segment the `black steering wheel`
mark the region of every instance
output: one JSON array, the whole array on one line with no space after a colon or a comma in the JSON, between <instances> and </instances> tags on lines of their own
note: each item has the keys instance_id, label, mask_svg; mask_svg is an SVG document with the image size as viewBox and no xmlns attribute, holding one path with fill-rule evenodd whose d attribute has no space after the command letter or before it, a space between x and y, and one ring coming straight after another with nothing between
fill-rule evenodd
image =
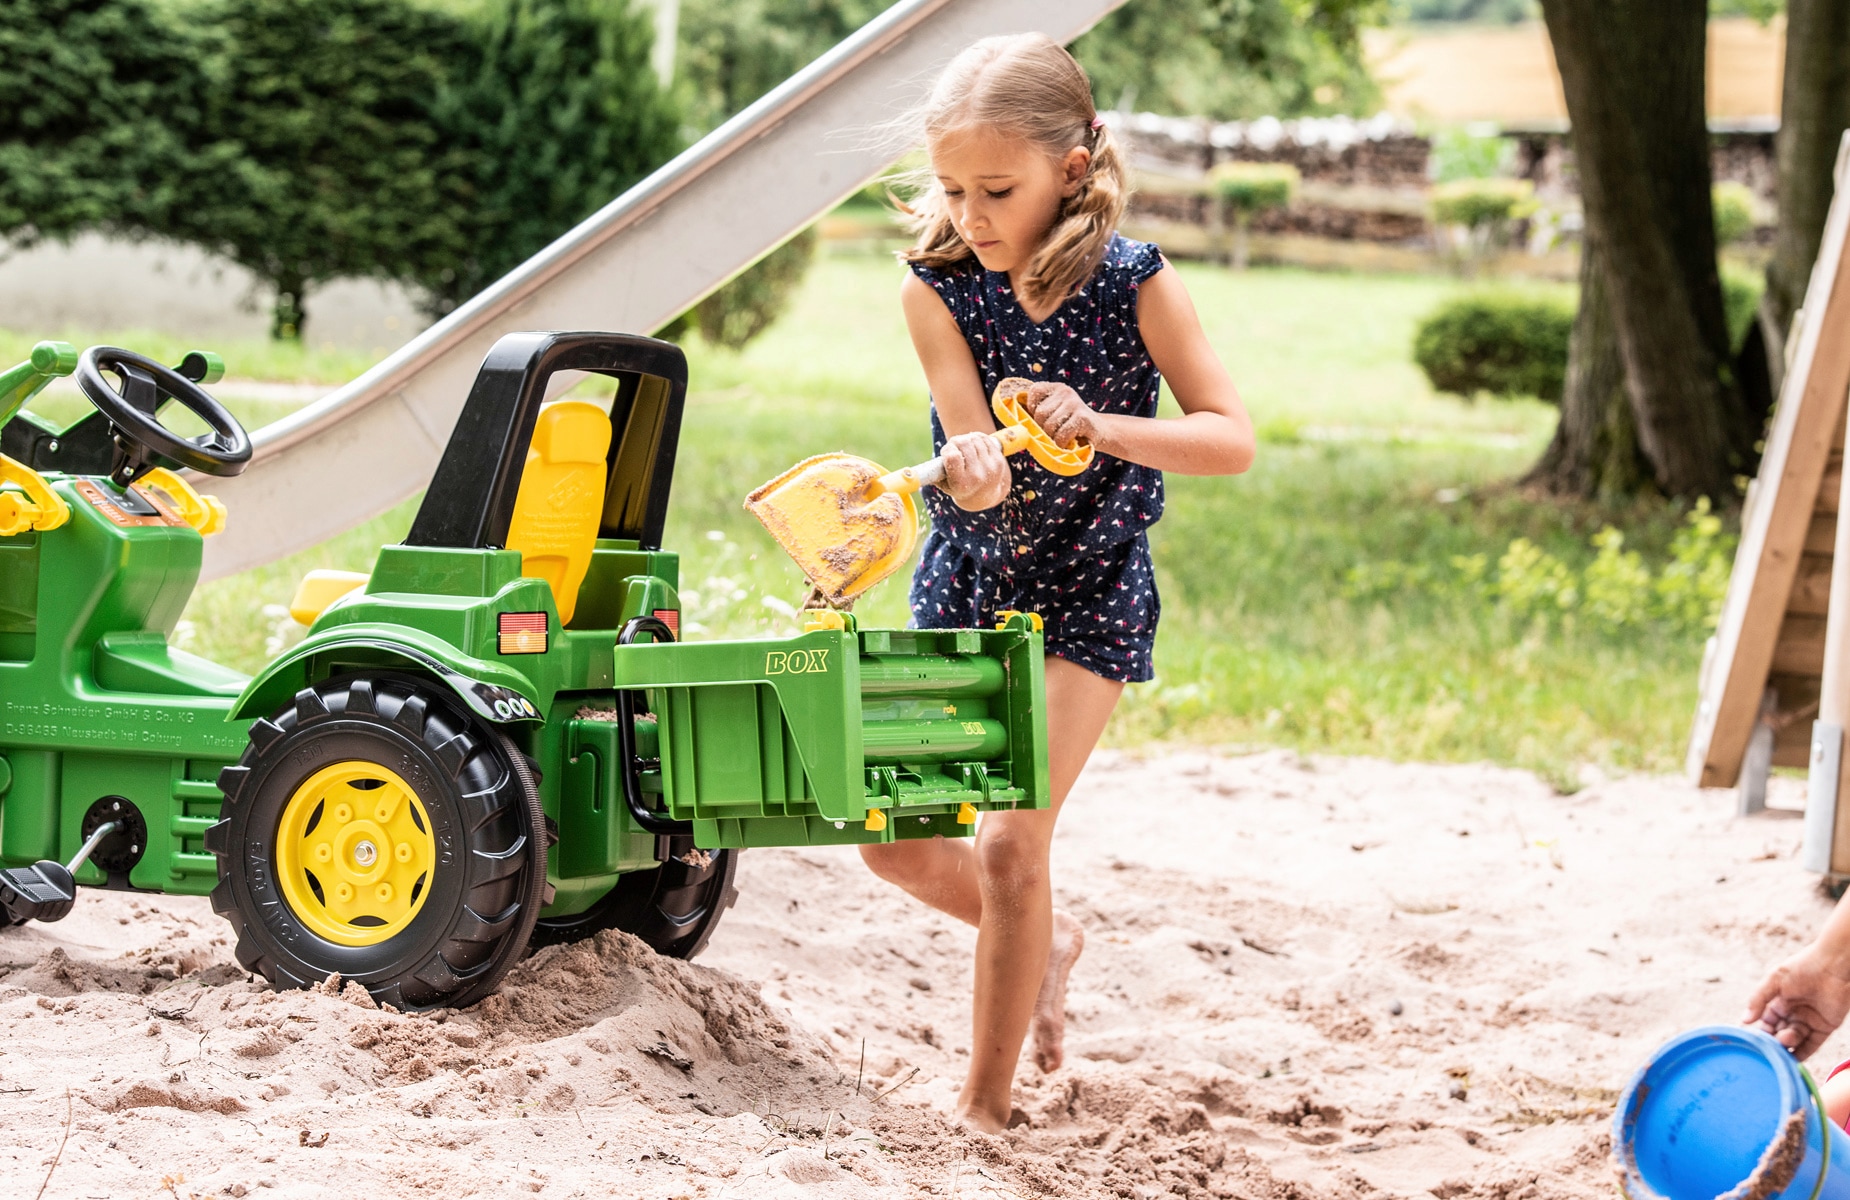
<instances>
[{"instance_id":1,"label":"black steering wheel","mask_svg":"<svg viewBox=\"0 0 1850 1200\"><path fill-rule=\"evenodd\" d=\"M204 362L191 355L177 370L126 349L94 345L82 352L75 373L80 389L111 424L116 446L110 477L119 487L126 487L154 467L169 461L206 475L235 477L246 469L252 455L251 439L240 423L195 381L205 377ZM167 398L175 401L207 423L209 431L189 440L167 429L158 420L158 408ZM118 393L103 377L104 370L119 376L123 389ZM189 378L188 368L197 369L197 375Z\"/></svg>"}]
</instances>

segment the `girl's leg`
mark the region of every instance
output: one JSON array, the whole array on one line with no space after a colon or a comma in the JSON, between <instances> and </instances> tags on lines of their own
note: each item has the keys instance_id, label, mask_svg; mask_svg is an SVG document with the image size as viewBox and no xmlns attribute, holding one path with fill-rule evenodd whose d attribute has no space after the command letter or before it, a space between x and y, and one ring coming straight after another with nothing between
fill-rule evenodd
<instances>
[{"instance_id":1,"label":"girl's leg","mask_svg":"<svg viewBox=\"0 0 1850 1200\"><path fill-rule=\"evenodd\" d=\"M959 1101L959 1114L978 1128L993 1130L1006 1126L1014 1071L1031 1019L1036 1027L1036 1057L1046 1071L1059 1066L1066 976L1084 941L1078 923L1062 914L1057 947L1048 868L1051 838L1057 815L1110 717L1124 686L1059 658L1046 659L1051 804L1047 810L986 814L974 843L939 838L861 847L863 858L876 873L938 910L979 928L971 1068Z\"/></svg>"},{"instance_id":2,"label":"girl's leg","mask_svg":"<svg viewBox=\"0 0 1850 1200\"><path fill-rule=\"evenodd\" d=\"M1056 1044L1037 1047L1042 1062L1057 1065L1060 1055L1057 1039L1063 1031L1065 977L1082 939L1077 922L1066 919L1059 962L1049 964L1055 926L1049 871L1051 840L1059 811L1103 731L1124 687L1064 660L1049 657L1046 666L1051 804L1047 810L990 813L979 828L975 849L982 905L976 956L973 1038L970 1068L959 1101L959 1115L977 1128L992 1131L1004 1129L1011 1111L1011 1088L1021 1048L1040 999L1044 1008L1061 1010L1052 1032Z\"/></svg>"}]
</instances>

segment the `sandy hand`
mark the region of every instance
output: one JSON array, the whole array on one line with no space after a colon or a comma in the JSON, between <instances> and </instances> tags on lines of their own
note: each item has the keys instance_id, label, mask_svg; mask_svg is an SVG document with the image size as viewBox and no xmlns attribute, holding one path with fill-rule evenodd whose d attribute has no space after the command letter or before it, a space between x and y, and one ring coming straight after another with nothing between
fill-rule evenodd
<instances>
[{"instance_id":1,"label":"sandy hand","mask_svg":"<svg viewBox=\"0 0 1850 1200\"><path fill-rule=\"evenodd\" d=\"M1008 493L1012 477L1006 458L993 435L986 433L969 433L947 439L941 451L946 473L942 487L960 507L968 511L982 511L1001 503Z\"/></svg>"},{"instance_id":2,"label":"sandy hand","mask_svg":"<svg viewBox=\"0 0 1850 1200\"><path fill-rule=\"evenodd\" d=\"M1084 947L1085 935L1078 921L1066 912L1056 909L1053 914L1053 931L1048 964L1036 1002L1031 1029L1035 1063L1044 1074L1056 1071L1064 1061L1065 1004L1068 978Z\"/></svg>"},{"instance_id":3,"label":"sandy hand","mask_svg":"<svg viewBox=\"0 0 1850 1200\"><path fill-rule=\"evenodd\" d=\"M1063 448L1072 448L1080 438L1097 444L1100 433L1096 414L1069 385L1041 381L1030 386L1024 405L1035 420L1056 444Z\"/></svg>"},{"instance_id":4,"label":"sandy hand","mask_svg":"<svg viewBox=\"0 0 1850 1200\"><path fill-rule=\"evenodd\" d=\"M1759 1027L1776 1038L1802 1061L1818 1049L1850 1014L1850 963L1835 963L1815 945L1799 952L1773 969L1748 1002L1742 1023Z\"/></svg>"}]
</instances>

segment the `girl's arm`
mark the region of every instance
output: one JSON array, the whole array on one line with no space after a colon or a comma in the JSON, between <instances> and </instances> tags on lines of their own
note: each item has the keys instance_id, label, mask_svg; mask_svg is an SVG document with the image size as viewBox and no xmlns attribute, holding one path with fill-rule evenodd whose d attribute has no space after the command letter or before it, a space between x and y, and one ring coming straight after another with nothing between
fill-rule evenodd
<instances>
[{"instance_id":1,"label":"girl's arm","mask_svg":"<svg viewBox=\"0 0 1850 1200\"><path fill-rule=\"evenodd\" d=\"M908 271L901 286L902 309L940 421L948 438L942 452L947 472L943 487L960 507L973 512L995 506L1006 497L1012 478L1005 456L991 434L996 430L979 372L968 345L941 297L926 283Z\"/></svg>"},{"instance_id":2,"label":"girl's arm","mask_svg":"<svg viewBox=\"0 0 1850 1200\"><path fill-rule=\"evenodd\" d=\"M1052 384L1035 385L1028 404L1043 428L1061 444L1070 445L1075 437L1087 437L1099 452L1164 471L1190 475L1239 474L1250 468L1256 450L1252 423L1228 373L1209 344L1186 290L1173 267L1166 265L1139 286L1138 327L1151 358L1168 383L1185 415L1163 420L1094 412L1069 386Z\"/></svg>"}]
</instances>

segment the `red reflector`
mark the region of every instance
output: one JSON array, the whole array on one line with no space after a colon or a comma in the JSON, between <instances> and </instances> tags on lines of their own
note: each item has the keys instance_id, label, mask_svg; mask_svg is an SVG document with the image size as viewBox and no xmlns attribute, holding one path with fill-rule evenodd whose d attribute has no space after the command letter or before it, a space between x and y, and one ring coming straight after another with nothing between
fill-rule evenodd
<instances>
[{"instance_id":1,"label":"red reflector","mask_svg":"<svg viewBox=\"0 0 1850 1200\"><path fill-rule=\"evenodd\" d=\"M679 611L671 609L657 609L651 614L657 619L662 621L668 628L675 639L679 641Z\"/></svg>"},{"instance_id":2,"label":"red reflector","mask_svg":"<svg viewBox=\"0 0 1850 1200\"><path fill-rule=\"evenodd\" d=\"M501 613L498 617L498 652L503 655L524 654L542 654L548 651L548 630L547 615L543 612Z\"/></svg>"}]
</instances>

